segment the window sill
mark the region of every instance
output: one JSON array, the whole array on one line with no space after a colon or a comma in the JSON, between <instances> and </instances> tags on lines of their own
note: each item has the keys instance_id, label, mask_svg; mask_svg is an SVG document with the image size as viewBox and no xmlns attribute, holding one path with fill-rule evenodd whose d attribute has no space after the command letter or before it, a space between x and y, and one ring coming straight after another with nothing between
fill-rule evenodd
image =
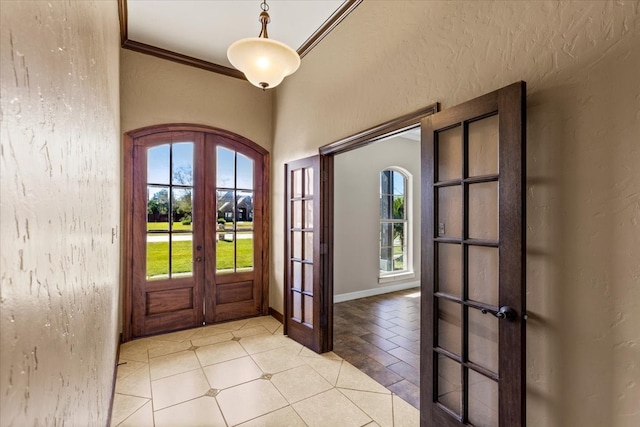
<instances>
[{"instance_id":1,"label":"window sill","mask_svg":"<svg viewBox=\"0 0 640 427\"><path fill-rule=\"evenodd\" d=\"M408 272L403 272L395 274L391 274L382 276L379 277L378 282L379 283L386 283L398 281L415 278L415 273L412 271Z\"/></svg>"}]
</instances>

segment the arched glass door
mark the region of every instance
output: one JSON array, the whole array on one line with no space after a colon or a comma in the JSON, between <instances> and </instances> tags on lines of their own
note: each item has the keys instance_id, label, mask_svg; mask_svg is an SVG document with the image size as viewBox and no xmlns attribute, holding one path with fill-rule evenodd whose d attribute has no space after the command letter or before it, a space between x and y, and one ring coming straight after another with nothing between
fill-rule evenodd
<instances>
[{"instance_id":1,"label":"arched glass door","mask_svg":"<svg viewBox=\"0 0 640 427\"><path fill-rule=\"evenodd\" d=\"M125 261L125 275L129 274L130 302L124 306L131 308L130 325L131 337L141 336L267 313L266 263L263 259L267 226L265 212L267 152L246 139L226 132L164 129L156 132L143 132L130 140L131 167L131 199L130 226L131 238L130 269Z\"/></svg>"}]
</instances>

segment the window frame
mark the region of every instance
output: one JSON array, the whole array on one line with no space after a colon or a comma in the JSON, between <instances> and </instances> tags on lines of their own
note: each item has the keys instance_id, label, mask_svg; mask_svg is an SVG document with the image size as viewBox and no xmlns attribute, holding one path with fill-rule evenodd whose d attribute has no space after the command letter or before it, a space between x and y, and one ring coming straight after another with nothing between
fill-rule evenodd
<instances>
[{"instance_id":1,"label":"window frame","mask_svg":"<svg viewBox=\"0 0 640 427\"><path fill-rule=\"evenodd\" d=\"M386 194L391 194L393 198L393 193L383 193L382 182L382 174L387 171L398 172L404 179L404 219L402 220L383 218L381 203L378 213L379 220L378 225L379 242L378 247L378 254L379 264L382 259L382 223L404 223L405 233L404 251L403 256L405 260L403 269L399 270L385 271L379 268L378 273L378 282L383 283L411 278L414 277L413 254L413 201L411 196L413 189L413 176L407 169L397 166L388 166L381 170L378 175L379 201Z\"/></svg>"}]
</instances>

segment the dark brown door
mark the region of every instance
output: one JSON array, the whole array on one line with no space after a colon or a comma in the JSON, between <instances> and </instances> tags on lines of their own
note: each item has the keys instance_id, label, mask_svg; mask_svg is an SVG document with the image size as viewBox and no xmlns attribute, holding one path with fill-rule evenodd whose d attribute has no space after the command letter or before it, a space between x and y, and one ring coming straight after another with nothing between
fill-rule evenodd
<instances>
[{"instance_id":1,"label":"dark brown door","mask_svg":"<svg viewBox=\"0 0 640 427\"><path fill-rule=\"evenodd\" d=\"M267 154L239 136L222 132L203 132L184 130L146 132L132 139L132 187L131 322L132 338L266 313L266 267L265 252L268 229L266 222L266 192L268 183L265 176Z\"/></svg>"},{"instance_id":2,"label":"dark brown door","mask_svg":"<svg viewBox=\"0 0 640 427\"><path fill-rule=\"evenodd\" d=\"M422 185L423 215L421 356L421 426L523 426L525 422L525 284L524 273L525 251L524 217L525 141L525 82L520 82L425 118L422 122Z\"/></svg>"},{"instance_id":3,"label":"dark brown door","mask_svg":"<svg viewBox=\"0 0 640 427\"><path fill-rule=\"evenodd\" d=\"M321 310L324 305L321 286L322 262L320 195L321 188L320 175L320 156L314 156L309 158L298 160L285 165L286 196L285 221L285 319L284 332L291 338L317 352L327 351L328 340L327 336L326 313Z\"/></svg>"}]
</instances>

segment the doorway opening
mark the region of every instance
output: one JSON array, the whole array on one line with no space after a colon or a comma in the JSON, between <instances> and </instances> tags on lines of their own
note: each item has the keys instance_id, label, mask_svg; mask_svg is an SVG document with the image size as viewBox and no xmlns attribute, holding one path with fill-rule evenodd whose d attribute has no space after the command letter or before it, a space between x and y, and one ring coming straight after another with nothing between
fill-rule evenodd
<instances>
[{"instance_id":1,"label":"doorway opening","mask_svg":"<svg viewBox=\"0 0 640 427\"><path fill-rule=\"evenodd\" d=\"M333 351L418 409L420 396L420 185L421 178L420 129L417 122L415 127L378 140L374 143L334 156L334 183L333 202L334 210L333 253L334 313Z\"/></svg>"}]
</instances>

